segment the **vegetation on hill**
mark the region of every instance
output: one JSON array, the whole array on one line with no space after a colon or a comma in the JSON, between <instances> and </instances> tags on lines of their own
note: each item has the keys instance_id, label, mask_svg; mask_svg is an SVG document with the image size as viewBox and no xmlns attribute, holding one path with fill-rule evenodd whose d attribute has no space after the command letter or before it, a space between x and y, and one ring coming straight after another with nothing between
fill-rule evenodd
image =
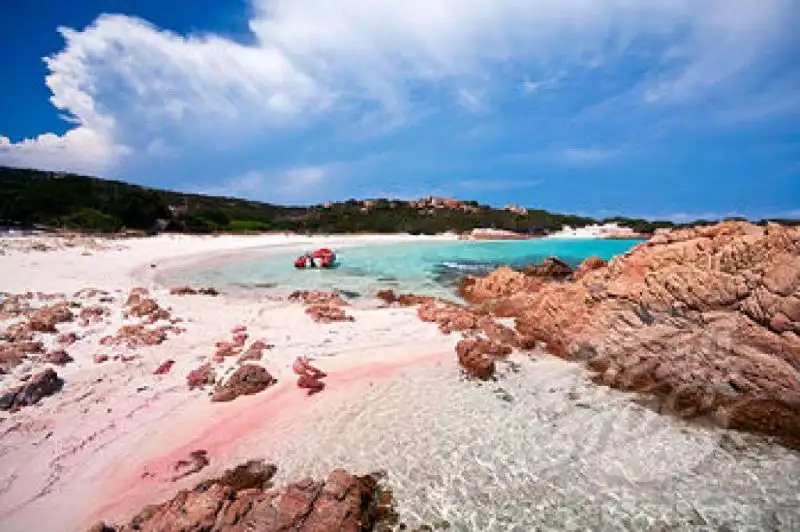
<instances>
[{"instance_id":1,"label":"vegetation on hill","mask_svg":"<svg viewBox=\"0 0 800 532\"><path fill-rule=\"evenodd\" d=\"M522 213L493 208L470 201L432 199L410 202L384 199L356 200L305 207L289 207L241 199L181 193L148 188L121 182L63 173L0 167L0 225L75 229L98 232L112 232L121 230L168 231L199 233L218 231L242 232L281 231L328 233L376 232L381 233L403 232L432 234L448 231L467 231L477 227L484 227L538 233L556 230L565 225L580 226L599 222L587 217L556 214L543 210L527 210ZM640 232L651 232L660 227L674 227L673 223L666 221L653 222L640 219L615 218L611 220Z\"/></svg>"}]
</instances>

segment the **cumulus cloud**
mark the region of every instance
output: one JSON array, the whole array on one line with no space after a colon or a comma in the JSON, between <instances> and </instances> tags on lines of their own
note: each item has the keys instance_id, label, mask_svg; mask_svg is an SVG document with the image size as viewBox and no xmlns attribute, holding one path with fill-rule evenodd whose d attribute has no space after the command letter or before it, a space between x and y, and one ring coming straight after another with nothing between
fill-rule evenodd
<instances>
[{"instance_id":1,"label":"cumulus cloud","mask_svg":"<svg viewBox=\"0 0 800 532\"><path fill-rule=\"evenodd\" d=\"M742 76L794 36L784 30L798 11L796 1L784 0L733 3L726 0L655 0L647 3L624 0L350 0L253 0L252 44L243 44L215 35L179 35L130 16L104 15L84 30L61 28L65 48L46 59L52 105L67 115L74 127L62 136L46 134L19 142L0 140L0 163L99 172L125 164L132 154L141 157L178 157L223 150L259 139L267 143L287 130L303 129L332 116L342 123L403 124L424 91L426 103L447 101L476 112L491 105L492 90L505 84L518 87L520 79L542 79L554 64L560 70L597 68L645 43L657 50L652 67L635 93L646 105L681 101ZM576 162L597 161L605 156L598 151L573 151L566 157ZM528 81L521 88L533 95L544 87L542 81Z\"/></svg>"}]
</instances>

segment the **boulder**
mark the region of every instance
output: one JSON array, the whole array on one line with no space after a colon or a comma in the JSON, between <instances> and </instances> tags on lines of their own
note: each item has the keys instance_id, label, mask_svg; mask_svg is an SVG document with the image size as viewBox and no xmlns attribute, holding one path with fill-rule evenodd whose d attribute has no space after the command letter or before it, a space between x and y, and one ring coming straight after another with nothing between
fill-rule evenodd
<instances>
[{"instance_id":1,"label":"boulder","mask_svg":"<svg viewBox=\"0 0 800 532\"><path fill-rule=\"evenodd\" d=\"M459 296L472 303L478 303L500 298L507 298L522 293L532 292L542 285L542 281L531 277L504 265L482 278L468 276L460 281L458 289Z\"/></svg>"},{"instance_id":2,"label":"boulder","mask_svg":"<svg viewBox=\"0 0 800 532\"><path fill-rule=\"evenodd\" d=\"M42 359L44 362L49 363L60 366L63 366L75 360L63 349L57 349L47 353Z\"/></svg>"},{"instance_id":3,"label":"boulder","mask_svg":"<svg viewBox=\"0 0 800 532\"><path fill-rule=\"evenodd\" d=\"M156 370L152 373L155 375L161 375L168 374L171 370L176 361L173 360L167 360L158 366Z\"/></svg>"},{"instance_id":4,"label":"boulder","mask_svg":"<svg viewBox=\"0 0 800 532\"><path fill-rule=\"evenodd\" d=\"M77 333L73 332L63 333L59 335L57 339L57 343L61 345L68 346L73 344L77 342L79 338L78 337Z\"/></svg>"},{"instance_id":5,"label":"boulder","mask_svg":"<svg viewBox=\"0 0 800 532\"><path fill-rule=\"evenodd\" d=\"M296 291L290 294L289 299L291 301L301 302L307 305L322 305L345 306L348 304L335 292L313 291Z\"/></svg>"},{"instance_id":6,"label":"boulder","mask_svg":"<svg viewBox=\"0 0 800 532\"><path fill-rule=\"evenodd\" d=\"M237 369L225 383L217 386L212 397L212 401L217 402L226 402L231 401L242 395L251 395L262 391L277 382L267 370L259 365L251 364L244 364Z\"/></svg>"},{"instance_id":7,"label":"boulder","mask_svg":"<svg viewBox=\"0 0 800 532\"><path fill-rule=\"evenodd\" d=\"M32 313L29 319L29 323L31 330L46 333L57 333L56 324L72 321L74 318L73 314L66 303L49 306L43 307Z\"/></svg>"},{"instance_id":8,"label":"boulder","mask_svg":"<svg viewBox=\"0 0 800 532\"><path fill-rule=\"evenodd\" d=\"M190 389L201 388L215 383L216 377L214 370L209 363L207 363L191 371L187 375L187 383Z\"/></svg>"},{"instance_id":9,"label":"boulder","mask_svg":"<svg viewBox=\"0 0 800 532\"><path fill-rule=\"evenodd\" d=\"M30 378L24 385L9 390L0 397L0 410L17 410L23 407L36 404L44 397L52 395L61 389L63 385L63 381L53 369L47 369Z\"/></svg>"},{"instance_id":10,"label":"boulder","mask_svg":"<svg viewBox=\"0 0 800 532\"><path fill-rule=\"evenodd\" d=\"M550 280L564 280L569 278L573 272L572 267L562 260L557 257L548 257L540 265L531 265L524 268L523 273L530 277L544 278Z\"/></svg>"},{"instance_id":11,"label":"boulder","mask_svg":"<svg viewBox=\"0 0 800 532\"><path fill-rule=\"evenodd\" d=\"M305 309L306 314L310 316L312 320L318 323L349 322L355 321L355 318L345 313L345 311L337 305L331 304L312 304Z\"/></svg>"},{"instance_id":12,"label":"boulder","mask_svg":"<svg viewBox=\"0 0 800 532\"><path fill-rule=\"evenodd\" d=\"M0 343L0 373L8 371L19 364L31 354L40 354L44 352L44 347L41 341L19 341L8 343Z\"/></svg>"},{"instance_id":13,"label":"boulder","mask_svg":"<svg viewBox=\"0 0 800 532\"><path fill-rule=\"evenodd\" d=\"M604 267L607 266L607 262L599 257L589 257L583 261L573 273L573 279L578 280L583 279L589 273Z\"/></svg>"},{"instance_id":14,"label":"boulder","mask_svg":"<svg viewBox=\"0 0 800 532\"><path fill-rule=\"evenodd\" d=\"M83 326L100 322L109 312L107 308L99 305L82 308L79 314L79 318Z\"/></svg>"},{"instance_id":15,"label":"boulder","mask_svg":"<svg viewBox=\"0 0 800 532\"><path fill-rule=\"evenodd\" d=\"M128 523L120 526L99 523L91 530L125 532L137 530L168 532L178 532L206 530L210 532L257 530L263 532L298 532L327 531L358 532L375 530L381 519L387 519L394 515L391 505L391 497L382 496L388 492L381 489L375 475L355 476L339 469L332 471L325 481L303 480L292 483L280 489L273 489L271 482L278 468L262 461L251 461L216 478L202 482L192 489L179 492L174 498L160 505L147 507Z\"/></svg>"},{"instance_id":16,"label":"boulder","mask_svg":"<svg viewBox=\"0 0 800 532\"><path fill-rule=\"evenodd\" d=\"M459 363L464 370L469 376L477 378L481 380L488 380L494 375L495 369L495 360L503 358L509 355L513 351L510 347L490 340L478 337L464 338L458 342L456 349Z\"/></svg>"},{"instance_id":17,"label":"boulder","mask_svg":"<svg viewBox=\"0 0 800 532\"><path fill-rule=\"evenodd\" d=\"M762 227L742 222L727 222L712 226L664 232L611 261L606 267L598 267L570 282L548 282L529 296L515 323L518 333L526 339L545 342L553 354L583 361L597 372L596 382L622 389L649 393L659 398L663 409L687 417L706 417L724 426L776 435L788 444L800 447L800 256L800 229L772 224Z\"/></svg>"}]
</instances>

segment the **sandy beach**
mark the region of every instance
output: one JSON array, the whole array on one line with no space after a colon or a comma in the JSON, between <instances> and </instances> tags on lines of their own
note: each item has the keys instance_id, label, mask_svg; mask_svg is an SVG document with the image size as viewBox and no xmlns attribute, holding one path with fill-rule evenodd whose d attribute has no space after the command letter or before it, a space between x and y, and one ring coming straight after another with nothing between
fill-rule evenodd
<instances>
[{"instance_id":1,"label":"sandy beach","mask_svg":"<svg viewBox=\"0 0 800 532\"><path fill-rule=\"evenodd\" d=\"M124 520L145 505L158 502L212 474L234 465L231 457L247 454L241 447L252 433L268 434L270 424L335 395L345 394L352 383L374 381L421 362L453 364L454 338L415 318L414 309L361 307L346 309L355 321L329 324L313 323L300 304L269 297L171 295L168 287L158 284L158 275L166 270L268 248L283 251L407 241L421 237L395 236L309 237L272 235L247 237L166 236L116 241L81 239L66 246L58 239L34 237L6 240L5 252L0 258L1 292L17 294L27 292L58 293L87 307L102 301L108 313L86 325L74 322L59 324L59 334L76 333L77 341L67 349L74 361L56 369L64 381L63 390L33 406L0 416L0 529L83 530L99 519ZM251 341L258 339L273 345L259 362L278 382L261 393L221 404L210 401L208 391L188 389L186 377L190 371L213 359L216 342L229 340L232 328L244 326ZM130 320L123 316L123 306L132 287L146 287L159 306L168 309L177 325L161 344L132 347L100 345ZM328 374L324 392L311 396L296 386L291 364L303 355ZM202 472L175 480L174 464L197 449L207 451L210 463ZM3 377L3 393L46 366L39 361L25 360ZM215 364L216 375L226 378L241 364L233 356ZM167 360L175 362L166 374L154 375L155 370ZM40 251L28 249L40 240L56 250ZM45 349L56 348L56 335L46 335ZM85 290L91 288L104 291L95 295ZM11 317L3 325L15 323Z\"/></svg>"},{"instance_id":2,"label":"sandy beach","mask_svg":"<svg viewBox=\"0 0 800 532\"><path fill-rule=\"evenodd\" d=\"M464 530L599 529L796 529L800 456L796 451L795 406L780 399L798 381L787 357L797 352L794 311L798 284L795 229L731 223L663 235L609 261L589 257L575 270L553 258L521 271L503 266L485 277L468 277L461 285L462 306L430 298L386 296L343 301L335 294L301 294L293 298L274 290L197 286L175 290L176 272L262 256L326 247L375 246L453 237L370 236L314 237L271 235L249 237L175 236L118 240L30 237L0 240L2 361L0 429L0 530L85 530L98 523L126 523L149 505L180 499L179 489L196 494L191 505L161 506L169 526L183 526L177 515L201 511L209 504L199 483L256 458L277 465L276 485L295 495L307 478L323 479L339 468L360 476L382 470L403 524ZM759 280L758 294L772 317L756 328L747 314L757 307L719 305L743 283L707 284L705 275L717 279L736 274ZM703 319L657 310L664 296L677 305L708 306ZM716 271L712 265L729 263L736 256L734 274ZM694 414L710 404L719 408L703 419ZM704 385L708 395L684 393ZM765 405L747 399L778 397ZM763 419L786 422L764 428ZM651 390L674 390L660 397ZM681 379L695 378L692 389Z\"/></svg>"}]
</instances>

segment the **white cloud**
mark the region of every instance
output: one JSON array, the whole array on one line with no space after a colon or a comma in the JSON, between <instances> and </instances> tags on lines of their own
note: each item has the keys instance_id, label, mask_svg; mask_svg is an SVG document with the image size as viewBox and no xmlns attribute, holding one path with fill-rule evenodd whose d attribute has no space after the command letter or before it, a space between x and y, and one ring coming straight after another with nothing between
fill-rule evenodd
<instances>
[{"instance_id":1,"label":"white cloud","mask_svg":"<svg viewBox=\"0 0 800 532\"><path fill-rule=\"evenodd\" d=\"M65 49L46 59L52 104L69 116L75 127L62 136L46 134L34 139L0 144L0 163L100 172L124 162L125 154L157 157L209 151L222 150L258 138L273 138L279 128L298 128L314 123L321 115L335 110L339 122L402 125L418 103L420 88L457 94L456 102L473 111L486 106L486 88L520 79L519 75L496 75L498 65L506 73L516 65L558 65L559 69L598 68L608 59L637 50L642 39L661 43L662 51L652 62L654 68L640 84L638 95L653 103L682 101L745 76L794 35L789 28L799 11L794 0L729 1L725 0L526 0L253 0L254 15L249 24L256 42L247 46L216 35L183 36L159 29L140 19L106 14L81 31L61 29L66 41ZM522 88L532 95L546 87L547 68L542 68L545 80L524 82ZM573 152L573 161L598 160L599 152Z\"/></svg>"},{"instance_id":2,"label":"white cloud","mask_svg":"<svg viewBox=\"0 0 800 532\"><path fill-rule=\"evenodd\" d=\"M0 164L19 167L43 168L66 171L94 173L107 172L117 160L130 152L128 148L113 143L105 133L82 126L71 130L60 136L50 133L45 133L35 138L13 143L6 137L0 135Z\"/></svg>"},{"instance_id":3,"label":"white cloud","mask_svg":"<svg viewBox=\"0 0 800 532\"><path fill-rule=\"evenodd\" d=\"M457 100L459 104L472 113L478 113L484 110L485 108L483 101L483 95L475 91L469 90L461 87L457 92Z\"/></svg>"},{"instance_id":4,"label":"white cloud","mask_svg":"<svg viewBox=\"0 0 800 532\"><path fill-rule=\"evenodd\" d=\"M622 148L604 149L606 148L568 148L563 150L558 154L558 158L565 163L573 165L595 165L604 163L615 158L621 154Z\"/></svg>"},{"instance_id":5,"label":"white cloud","mask_svg":"<svg viewBox=\"0 0 800 532\"><path fill-rule=\"evenodd\" d=\"M534 95L546 90L551 90L557 88L560 81L560 76L551 76L534 81L535 80L525 80L521 85L522 91L527 94Z\"/></svg>"}]
</instances>

